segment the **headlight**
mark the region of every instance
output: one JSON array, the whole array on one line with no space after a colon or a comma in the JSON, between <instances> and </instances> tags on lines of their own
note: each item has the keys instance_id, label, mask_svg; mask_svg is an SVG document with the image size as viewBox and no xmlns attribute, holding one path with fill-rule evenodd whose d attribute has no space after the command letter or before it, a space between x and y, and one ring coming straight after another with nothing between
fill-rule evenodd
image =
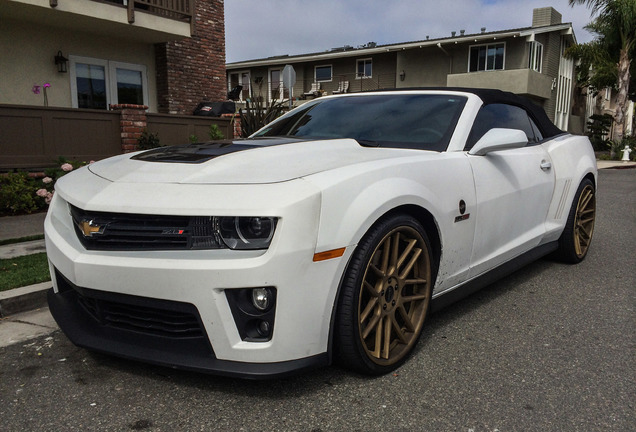
<instances>
[{"instance_id":1,"label":"headlight","mask_svg":"<svg viewBox=\"0 0 636 432\"><path fill-rule=\"evenodd\" d=\"M221 238L228 248L233 249L265 249L269 247L273 236L276 225L276 218L268 217L221 217L220 222L219 231Z\"/></svg>"}]
</instances>

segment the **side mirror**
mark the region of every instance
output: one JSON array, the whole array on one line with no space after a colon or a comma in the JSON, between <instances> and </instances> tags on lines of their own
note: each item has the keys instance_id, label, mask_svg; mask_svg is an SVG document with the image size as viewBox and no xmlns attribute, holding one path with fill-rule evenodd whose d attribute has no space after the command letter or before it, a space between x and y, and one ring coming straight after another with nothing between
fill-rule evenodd
<instances>
[{"instance_id":1,"label":"side mirror","mask_svg":"<svg viewBox=\"0 0 636 432\"><path fill-rule=\"evenodd\" d=\"M509 149L522 148L528 144L528 139L524 131L516 129L494 128L486 133L468 152L469 155L483 156L490 152Z\"/></svg>"}]
</instances>

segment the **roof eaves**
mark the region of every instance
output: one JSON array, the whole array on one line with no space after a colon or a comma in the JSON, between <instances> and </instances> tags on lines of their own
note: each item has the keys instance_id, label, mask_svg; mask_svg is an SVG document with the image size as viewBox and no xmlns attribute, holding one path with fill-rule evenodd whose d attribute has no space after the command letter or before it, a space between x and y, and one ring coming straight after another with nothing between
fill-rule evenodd
<instances>
[{"instance_id":1,"label":"roof eaves","mask_svg":"<svg viewBox=\"0 0 636 432\"><path fill-rule=\"evenodd\" d=\"M311 61L323 61L346 57L360 57L369 55L437 45L451 43L455 44L485 41L499 38L516 37L524 37L533 34L557 31L567 31L573 38L576 43L571 23L560 24L541 27L527 27L457 36L381 45L371 48L355 48L338 51L329 51L295 55L291 56L287 55L276 56L265 58L235 62L226 64L226 68L231 70L254 67L299 63Z\"/></svg>"}]
</instances>

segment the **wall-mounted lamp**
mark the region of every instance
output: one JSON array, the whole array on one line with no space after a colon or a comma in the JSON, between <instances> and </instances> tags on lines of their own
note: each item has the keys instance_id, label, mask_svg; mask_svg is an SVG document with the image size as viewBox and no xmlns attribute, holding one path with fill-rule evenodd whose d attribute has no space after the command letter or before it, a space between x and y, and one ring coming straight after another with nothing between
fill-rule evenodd
<instances>
[{"instance_id":1,"label":"wall-mounted lamp","mask_svg":"<svg viewBox=\"0 0 636 432\"><path fill-rule=\"evenodd\" d=\"M63 56L61 51L58 51L57 55L54 58L55 65L57 66L58 70L58 72L63 73L67 73L68 70L67 66L68 60L67 58Z\"/></svg>"},{"instance_id":2,"label":"wall-mounted lamp","mask_svg":"<svg viewBox=\"0 0 636 432\"><path fill-rule=\"evenodd\" d=\"M404 70L402 70L399 75L401 81L404 81L405 79L406 74Z\"/></svg>"}]
</instances>

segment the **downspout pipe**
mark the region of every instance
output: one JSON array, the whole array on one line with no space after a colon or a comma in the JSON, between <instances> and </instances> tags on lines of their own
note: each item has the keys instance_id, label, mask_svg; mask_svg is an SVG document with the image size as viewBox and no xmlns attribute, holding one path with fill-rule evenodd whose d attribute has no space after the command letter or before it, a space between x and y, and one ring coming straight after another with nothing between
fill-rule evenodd
<instances>
[{"instance_id":1,"label":"downspout pipe","mask_svg":"<svg viewBox=\"0 0 636 432\"><path fill-rule=\"evenodd\" d=\"M448 58L449 56L449 74L452 74L453 57L452 56L445 48L444 49L439 41L436 45Z\"/></svg>"}]
</instances>

